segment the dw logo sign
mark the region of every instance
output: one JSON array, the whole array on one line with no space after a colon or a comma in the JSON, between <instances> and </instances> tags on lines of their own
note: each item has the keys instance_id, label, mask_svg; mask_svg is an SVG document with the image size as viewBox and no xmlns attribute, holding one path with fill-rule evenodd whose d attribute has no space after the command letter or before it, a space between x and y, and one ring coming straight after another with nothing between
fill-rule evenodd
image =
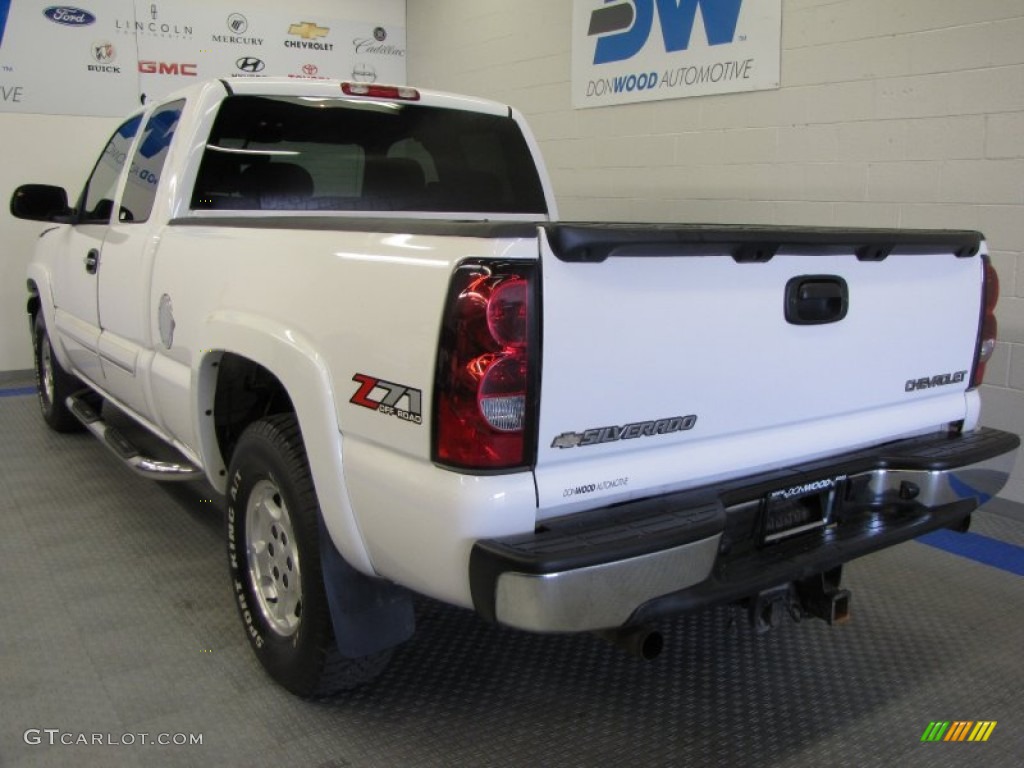
<instances>
[{"instance_id":1,"label":"dw logo sign","mask_svg":"<svg viewBox=\"0 0 1024 768\"><path fill-rule=\"evenodd\" d=\"M572 68L573 72L573 106L578 108L691 96L775 88L779 85L782 0L574 0Z\"/></svg>"},{"instance_id":2,"label":"dw logo sign","mask_svg":"<svg viewBox=\"0 0 1024 768\"><path fill-rule=\"evenodd\" d=\"M666 53L688 49L699 5L709 45L721 45L733 42L743 0L632 0L632 2L613 2L595 10L591 15L588 36L604 35L597 40L594 64L608 63L632 58L646 45L651 33L656 9L660 20L661 32Z\"/></svg>"}]
</instances>

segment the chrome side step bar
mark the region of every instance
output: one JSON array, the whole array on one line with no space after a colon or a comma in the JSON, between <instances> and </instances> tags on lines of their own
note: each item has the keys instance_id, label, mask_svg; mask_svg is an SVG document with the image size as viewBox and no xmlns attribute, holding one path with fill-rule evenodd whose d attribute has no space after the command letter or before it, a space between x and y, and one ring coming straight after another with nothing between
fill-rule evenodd
<instances>
[{"instance_id":1,"label":"chrome side step bar","mask_svg":"<svg viewBox=\"0 0 1024 768\"><path fill-rule=\"evenodd\" d=\"M200 468L183 459L179 462L170 462L148 457L118 429L106 423L91 405L84 399L88 392L80 392L67 398L66 405L73 414L84 426L133 471L146 478L161 481L188 481L202 478L204 474Z\"/></svg>"}]
</instances>

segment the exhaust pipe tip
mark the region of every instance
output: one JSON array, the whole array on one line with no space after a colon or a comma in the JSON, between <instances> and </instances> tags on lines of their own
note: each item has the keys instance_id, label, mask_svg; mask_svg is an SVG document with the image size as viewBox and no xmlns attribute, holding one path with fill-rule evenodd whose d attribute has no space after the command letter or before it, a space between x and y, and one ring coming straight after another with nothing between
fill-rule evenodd
<instances>
[{"instance_id":1,"label":"exhaust pipe tip","mask_svg":"<svg viewBox=\"0 0 1024 768\"><path fill-rule=\"evenodd\" d=\"M651 661L660 655L664 647L664 639L662 633L650 626L638 626L636 627L618 628L599 631L596 634L607 642L637 658L647 661Z\"/></svg>"}]
</instances>

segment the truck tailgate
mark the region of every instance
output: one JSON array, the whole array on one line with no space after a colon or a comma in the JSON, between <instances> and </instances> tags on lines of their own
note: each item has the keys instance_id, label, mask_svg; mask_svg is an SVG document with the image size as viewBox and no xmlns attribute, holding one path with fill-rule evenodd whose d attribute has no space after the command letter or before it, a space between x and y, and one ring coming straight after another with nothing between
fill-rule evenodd
<instances>
[{"instance_id":1,"label":"truck tailgate","mask_svg":"<svg viewBox=\"0 0 1024 768\"><path fill-rule=\"evenodd\" d=\"M536 476L541 517L738 476L940 428L950 422L974 418L977 394L967 394L978 332L983 266L979 233L618 225L554 225L543 227L540 239L543 280L542 380Z\"/></svg>"}]
</instances>

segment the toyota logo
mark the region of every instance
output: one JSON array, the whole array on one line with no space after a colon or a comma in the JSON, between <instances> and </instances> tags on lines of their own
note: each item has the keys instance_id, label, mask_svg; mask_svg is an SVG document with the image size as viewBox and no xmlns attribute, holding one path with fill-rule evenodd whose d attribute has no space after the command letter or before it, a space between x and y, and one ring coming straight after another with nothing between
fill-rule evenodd
<instances>
[{"instance_id":1,"label":"toyota logo","mask_svg":"<svg viewBox=\"0 0 1024 768\"><path fill-rule=\"evenodd\" d=\"M265 64L261 59L253 57L241 57L236 62L236 67L243 72L255 73L261 72L265 68Z\"/></svg>"}]
</instances>

